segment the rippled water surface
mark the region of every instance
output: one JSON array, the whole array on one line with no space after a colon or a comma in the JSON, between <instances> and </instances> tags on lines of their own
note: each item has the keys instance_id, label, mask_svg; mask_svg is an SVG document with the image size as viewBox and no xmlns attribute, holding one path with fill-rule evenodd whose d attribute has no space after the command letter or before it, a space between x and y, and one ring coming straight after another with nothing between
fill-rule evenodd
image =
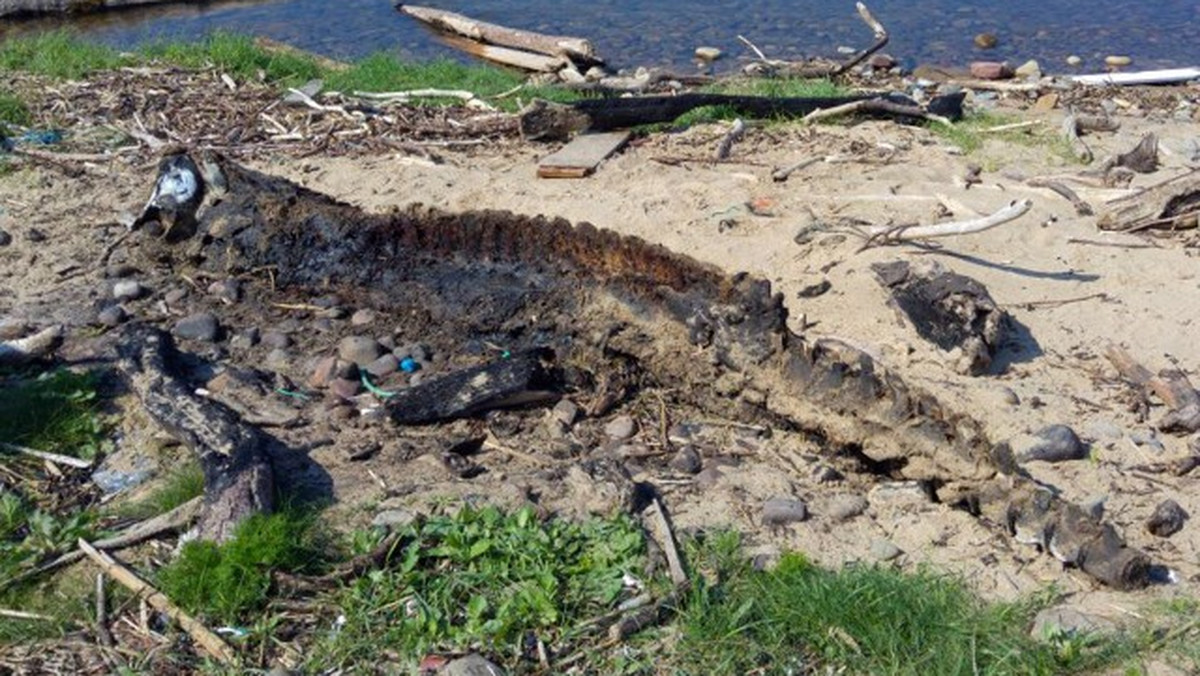
<instances>
[{"instance_id":1,"label":"rippled water surface","mask_svg":"<svg viewBox=\"0 0 1200 676\"><path fill-rule=\"evenodd\" d=\"M1006 2L959 0L872 0L868 5L893 36L887 51L907 63L963 64L972 59L1040 60L1047 71L1066 70L1065 57L1078 53L1092 69L1100 69L1104 54L1132 55L1137 68L1200 65L1200 3L1195 0L1149 0L1142 2L1111 0L1010 0ZM517 27L590 38L609 62L619 66L688 64L695 46L718 46L733 58L723 62L731 66L750 54L736 39L740 33L756 42L770 57L835 56L838 46L862 47L871 41L871 33L858 18L851 0L752 0L672 2L638 2L634 0L590 0L583 2L548 0L465 0L432 4L481 19ZM355 57L386 48L417 59L457 55L437 42L415 22L398 13L387 0L266 0L164 6L115 12L66 22L93 38L122 47L157 39L197 36L216 29L259 34L335 57ZM984 54L973 48L973 35L987 31L999 36L1000 46ZM60 25L55 20L17 23L17 31Z\"/></svg>"}]
</instances>

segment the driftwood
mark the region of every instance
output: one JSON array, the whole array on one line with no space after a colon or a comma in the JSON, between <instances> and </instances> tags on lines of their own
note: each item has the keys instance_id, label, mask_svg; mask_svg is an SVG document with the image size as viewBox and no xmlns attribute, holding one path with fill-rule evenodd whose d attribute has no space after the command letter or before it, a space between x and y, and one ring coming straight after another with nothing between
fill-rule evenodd
<instances>
[{"instance_id":1,"label":"driftwood","mask_svg":"<svg viewBox=\"0 0 1200 676\"><path fill-rule=\"evenodd\" d=\"M1192 67L1135 72L1077 75L1070 78L1074 83L1093 86L1166 84L1184 82L1200 78L1200 68Z\"/></svg>"},{"instance_id":2,"label":"driftwood","mask_svg":"<svg viewBox=\"0 0 1200 676\"><path fill-rule=\"evenodd\" d=\"M570 62L566 57L551 56L483 43L453 35L444 35L440 38L445 44L482 59L506 66L534 72L553 73L565 68Z\"/></svg>"},{"instance_id":3,"label":"driftwood","mask_svg":"<svg viewBox=\"0 0 1200 676\"><path fill-rule=\"evenodd\" d=\"M961 119L964 93L935 97L926 108L921 108L908 98L869 94L840 97L789 97L780 98L740 95L691 93L675 96L653 96L583 100L570 105L536 101L520 113L521 134L528 139L562 139L571 133L587 130L598 131L633 127L646 124L669 122L694 109L706 106L726 106L744 117L757 119L781 116L797 117L807 115L815 111L869 100L881 102L873 111L869 105L863 112L889 118L912 119L917 111L955 120ZM883 103L903 105L899 111Z\"/></svg>"},{"instance_id":4,"label":"driftwood","mask_svg":"<svg viewBox=\"0 0 1200 676\"><path fill-rule=\"evenodd\" d=\"M1158 423L1159 429L1166 432L1189 434L1200 430L1200 395L1182 371L1175 369L1162 370L1157 374L1152 373L1138 362L1124 349L1115 345L1109 345L1105 350L1105 355L1123 378L1139 388L1148 395L1153 394L1165 403L1169 410Z\"/></svg>"},{"instance_id":5,"label":"driftwood","mask_svg":"<svg viewBox=\"0 0 1200 676\"><path fill-rule=\"evenodd\" d=\"M1028 200L1015 201L991 214L983 217L962 221L949 222L926 225L902 226L876 226L863 229L864 234L868 236L868 245L879 239L886 241L900 241L954 236L982 232L1020 218L1032 208L1032 202Z\"/></svg>"},{"instance_id":6,"label":"driftwood","mask_svg":"<svg viewBox=\"0 0 1200 676\"><path fill-rule=\"evenodd\" d=\"M549 351L534 350L494 362L462 370L392 393L387 402L387 408L393 420L401 424L423 424L460 418L499 408L517 406L558 398L551 392L559 386L547 363L552 356Z\"/></svg>"},{"instance_id":7,"label":"driftwood","mask_svg":"<svg viewBox=\"0 0 1200 676\"><path fill-rule=\"evenodd\" d=\"M501 26L477 20L452 12L422 6L394 3L397 10L415 19L440 30L450 32L478 42L556 57L565 57L591 63L598 62L594 48L588 40L582 38L548 35Z\"/></svg>"},{"instance_id":8,"label":"driftwood","mask_svg":"<svg viewBox=\"0 0 1200 676\"><path fill-rule=\"evenodd\" d=\"M228 192L200 215L198 234L184 248L144 237L137 253L154 261L168 260L212 274L239 275L273 265L276 292L296 295L387 288L378 310L406 318L434 345L463 346L465 336L506 336L504 348L519 356L531 349L550 349L563 370L557 377L591 401L587 410L607 410L648 381L671 389L697 406L728 406L710 391L716 374L733 371L751 382L770 383L773 417L820 440L822 452L850 451L894 468L896 478L930 483L941 503L968 507L983 517L985 526L1034 521L1054 530L1057 551L1087 551L1075 564L1102 583L1126 590L1148 584L1149 559L1102 524L1076 527L1081 509L1053 495L1045 496L1002 447L990 442L982 424L970 412L958 411L900 377L860 349L836 340L810 338L790 331L787 306L768 281L745 275L732 276L664 248L584 224L491 211L448 213L421 207L376 215L312 192L293 183L217 158ZM515 330L514 319L536 314L542 319ZM711 362L683 355L711 355Z\"/></svg>"},{"instance_id":9,"label":"driftwood","mask_svg":"<svg viewBox=\"0 0 1200 676\"><path fill-rule=\"evenodd\" d=\"M12 340L0 341L0 366L17 366L49 357L61 344L63 337L63 326L50 326L28 337Z\"/></svg>"},{"instance_id":10,"label":"driftwood","mask_svg":"<svg viewBox=\"0 0 1200 676\"><path fill-rule=\"evenodd\" d=\"M1118 155L1115 159L1115 165L1127 168L1139 173L1152 173L1158 169L1158 140L1156 135L1152 132L1146 134L1135 148L1126 153Z\"/></svg>"},{"instance_id":11,"label":"driftwood","mask_svg":"<svg viewBox=\"0 0 1200 676\"><path fill-rule=\"evenodd\" d=\"M1084 200L1073 190L1060 181L1039 177L1033 177L1025 181L1027 185L1035 187L1043 187L1049 189L1063 197L1072 203L1077 215L1086 216L1094 215L1094 210L1092 206Z\"/></svg>"},{"instance_id":12,"label":"driftwood","mask_svg":"<svg viewBox=\"0 0 1200 676\"><path fill-rule=\"evenodd\" d=\"M888 31L872 14L863 2L856 2L856 9L859 16L873 32L875 41L867 47L854 53L842 62L793 62L769 59L760 49L747 39L739 35L738 38L755 52L761 61L748 65L745 70L748 74L761 75L780 75L799 78L816 78L839 77L885 46L889 40Z\"/></svg>"},{"instance_id":13,"label":"driftwood","mask_svg":"<svg viewBox=\"0 0 1200 676\"><path fill-rule=\"evenodd\" d=\"M935 263L919 268L903 261L873 264L872 269L878 280L891 294L892 302L910 321L919 335L945 351L959 350L960 355L956 370L978 376L988 371L995 351L1006 337L1009 322L1008 316L995 302L986 288L976 280L947 270Z\"/></svg>"},{"instance_id":14,"label":"driftwood","mask_svg":"<svg viewBox=\"0 0 1200 676\"><path fill-rule=\"evenodd\" d=\"M1187 173L1115 201L1109 203L1108 208L1101 212L1097 222L1099 229L1131 232L1152 229L1178 230L1196 228L1200 210L1200 171L1193 170Z\"/></svg>"},{"instance_id":15,"label":"driftwood","mask_svg":"<svg viewBox=\"0 0 1200 676\"><path fill-rule=\"evenodd\" d=\"M225 405L196 394L180 375L179 356L168 333L134 323L128 327L118 349L121 356L121 371L151 418L193 451L199 459L205 478L204 501L196 528L197 538L219 542L227 540L243 520L257 513L272 511L274 506L274 477L267 450L272 440L257 428L249 425Z\"/></svg>"},{"instance_id":16,"label":"driftwood","mask_svg":"<svg viewBox=\"0 0 1200 676\"><path fill-rule=\"evenodd\" d=\"M0 448L8 451L30 456L53 463L66 465L77 468L86 469L92 467L92 462L80 458L42 451L37 450L18 445L5 442L0 442Z\"/></svg>"},{"instance_id":17,"label":"driftwood","mask_svg":"<svg viewBox=\"0 0 1200 676\"><path fill-rule=\"evenodd\" d=\"M109 575L118 582L178 623L202 647L211 655L227 665L236 662L236 655L231 647L201 623L179 608L164 595L105 552L99 550L81 538L78 543L80 549Z\"/></svg>"}]
</instances>

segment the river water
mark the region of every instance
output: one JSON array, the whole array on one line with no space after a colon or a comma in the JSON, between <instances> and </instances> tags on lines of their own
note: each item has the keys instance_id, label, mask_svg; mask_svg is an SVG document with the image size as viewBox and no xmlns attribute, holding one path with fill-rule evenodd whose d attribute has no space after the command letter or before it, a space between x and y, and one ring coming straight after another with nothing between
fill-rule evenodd
<instances>
[{"instance_id":1,"label":"river water","mask_svg":"<svg viewBox=\"0 0 1200 676\"><path fill-rule=\"evenodd\" d=\"M869 6L893 37L886 51L909 65L924 63L952 66L983 58L1017 62L1036 57L1047 72L1068 71L1065 58L1073 53L1084 58L1083 70L1101 70L1105 54L1131 55L1135 69L1200 65L1200 3L1196 0L1010 0L1003 2L968 0L870 0ZM689 66L696 46L716 46L730 56L722 62L727 68L752 55L736 38L742 33L773 58L837 57L837 47L861 47L870 43L872 34L857 17L852 0L749 0L669 2L639 2L635 0L458 0L429 3L492 22L544 32L575 35L591 39L603 57L616 66ZM71 20L16 22L6 30L25 31L68 25L94 39L123 48L148 41L192 37L216 30L263 35L329 56L352 59L377 50L390 50L410 59L463 58L437 42L415 22L397 12L387 0L235 0L134 9ZM989 31L1000 38L997 48L983 53L972 45L974 35Z\"/></svg>"}]
</instances>

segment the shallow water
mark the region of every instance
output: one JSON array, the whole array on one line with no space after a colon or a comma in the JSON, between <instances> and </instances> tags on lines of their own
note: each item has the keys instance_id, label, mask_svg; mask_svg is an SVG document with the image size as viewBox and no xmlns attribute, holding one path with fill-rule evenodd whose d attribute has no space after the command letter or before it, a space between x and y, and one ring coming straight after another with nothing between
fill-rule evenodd
<instances>
[{"instance_id":1,"label":"shallow water","mask_svg":"<svg viewBox=\"0 0 1200 676\"><path fill-rule=\"evenodd\" d=\"M1084 70L1101 70L1105 54L1131 55L1136 68L1200 65L1200 4L1194 0L1155 0L1137 3L1114 0L1012 0L1002 3L961 0L872 0L868 5L893 36L886 50L907 64L961 65L982 58L1020 62L1035 57L1048 72L1068 71L1065 60L1070 53L1084 57ZM583 3L548 0L460 0L435 4L481 19L532 30L589 37L608 61L617 66L652 65L688 66L696 46L717 46L733 57L722 62L728 68L753 55L736 38L742 33L773 58L836 57L838 46L861 47L871 43L871 33L857 16L851 0L748 0L645 3L632 0L591 0ZM70 24L97 40L123 47L153 40L197 36L216 29L263 35L331 56L352 58L385 48L411 58L461 57L432 38L420 25L397 12L387 0L237 0L128 10L67 21L16 22L9 30L25 31ZM973 35L986 31L999 36L999 47L985 52L973 48Z\"/></svg>"}]
</instances>

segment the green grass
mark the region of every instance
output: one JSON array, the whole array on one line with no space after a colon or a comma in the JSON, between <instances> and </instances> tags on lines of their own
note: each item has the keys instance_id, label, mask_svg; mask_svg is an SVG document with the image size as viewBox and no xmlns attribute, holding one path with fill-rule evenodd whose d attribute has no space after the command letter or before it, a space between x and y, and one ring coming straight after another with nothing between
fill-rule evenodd
<instances>
[{"instance_id":1,"label":"green grass","mask_svg":"<svg viewBox=\"0 0 1200 676\"><path fill-rule=\"evenodd\" d=\"M169 511L202 494L204 487L204 476L200 465L194 461L187 461L164 476L149 494L133 502L118 507L115 511L121 516L134 519L146 519Z\"/></svg>"},{"instance_id":2,"label":"green grass","mask_svg":"<svg viewBox=\"0 0 1200 676\"><path fill-rule=\"evenodd\" d=\"M94 373L77 373L64 369L44 374L34 379L18 379L7 384L0 384L0 441L16 444L44 451L91 459L104 450L109 443L105 440L109 425L100 412L100 400L97 388L99 377Z\"/></svg>"},{"instance_id":3,"label":"green grass","mask_svg":"<svg viewBox=\"0 0 1200 676\"><path fill-rule=\"evenodd\" d=\"M405 530L390 567L371 573L348 588L336 602L346 622L337 633L320 644L313 653L312 666L326 669L337 666L366 665L382 651L392 651L413 662L429 650L481 650L516 667L527 650L525 638L533 635L550 647L569 643L572 628L591 617L612 609L622 594L624 574L639 574L645 564L642 532L626 517L576 523L555 519L541 522L531 507L507 514L490 507L480 509L465 508L453 516L435 517Z\"/></svg>"},{"instance_id":4,"label":"green grass","mask_svg":"<svg viewBox=\"0 0 1200 676\"><path fill-rule=\"evenodd\" d=\"M32 36L6 39L0 42L0 70L22 71L62 79L78 79L96 71L116 68L129 63L119 53L108 47L83 41L65 31L53 31Z\"/></svg>"},{"instance_id":5,"label":"green grass","mask_svg":"<svg viewBox=\"0 0 1200 676\"><path fill-rule=\"evenodd\" d=\"M814 97L827 97L844 96L849 93L846 89L827 79L773 78L737 78L716 83L705 87L701 91L711 93L759 96L777 98Z\"/></svg>"},{"instance_id":6,"label":"green grass","mask_svg":"<svg viewBox=\"0 0 1200 676\"><path fill-rule=\"evenodd\" d=\"M293 573L315 572L330 554L316 525L316 513L311 510L287 508L269 515L254 515L240 524L229 541L220 545L206 541L186 542L177 559L158 571L157 577L160 588L172 600L188 611L223 624L238 624L254 619L254 615L263 609L269 597L272 570Z\"/></svg>"},{"instance_id":7,"label":"green grass","mask_svg":"<svg viewBox=\"0 0 1200 676\"><path fill-rule=\"evenodd\" d=\"M244 80L257 80L261 76L266 81L288 86L297 86L309 80L321 77L324 71L314 60L303 55L272 52L256 46L251 37L221 32L217 32L195 42L177 42L153 44L140 50L138 54L143 59L191 69L215 68L236 78Z\"/></svg>"},{"instance_id":8,"label":"green grass","mask_svg":"<svg viewBox=\"0 0 1200 676\"><path fill-rule=\"evenodd\" d=\"M973 595L960 579L928 572L904 573L888 567L851 566L835 572L818 567L796 554L786 554L776 568L768 572L752 571L738 556L737 537L725 536L698 552L699 564L722 571L720 585L697 587L682 612L678 662L683 674L802 673L828 666L851 673L900 675L1063 674L1093 668L1112 659L1104 650L1061 651L1054 643L1034 641L1027 631L1038 604L986 604Z\"/></svg>"},{"instance_id":9,"label":"green grass","mask_svg":"<svg viewBox=\"0 0 1200 676\"><path fill-rule=\"evenodd\" d=\"M32 117L28 107L22 99L17 96L6 91L0 90L0 132L2 132L7 124L25 126L30 124Z\"/></svg>"},{"instance_id":10,"label":"green grass","mask_svg":"<svg viewBox=\"0 0 1200 676\"><path fill-rule=\"evenodd\" d=\"M931 123L927 126L932 132L949 143L961 149L967 155L978 155L989 140L1007 144L1015 144L1033 148L1042 148L1051 154L1062 157L1066 162L1074 164L1078 162L1071 150L1070 145L1058 134L1057 130L1037 127L1011 130L990 133L985 130L1020 122L1021 118L984 111L966 113L964 119L949 126L943 124Z\"/></svg>"}]
</instances>

